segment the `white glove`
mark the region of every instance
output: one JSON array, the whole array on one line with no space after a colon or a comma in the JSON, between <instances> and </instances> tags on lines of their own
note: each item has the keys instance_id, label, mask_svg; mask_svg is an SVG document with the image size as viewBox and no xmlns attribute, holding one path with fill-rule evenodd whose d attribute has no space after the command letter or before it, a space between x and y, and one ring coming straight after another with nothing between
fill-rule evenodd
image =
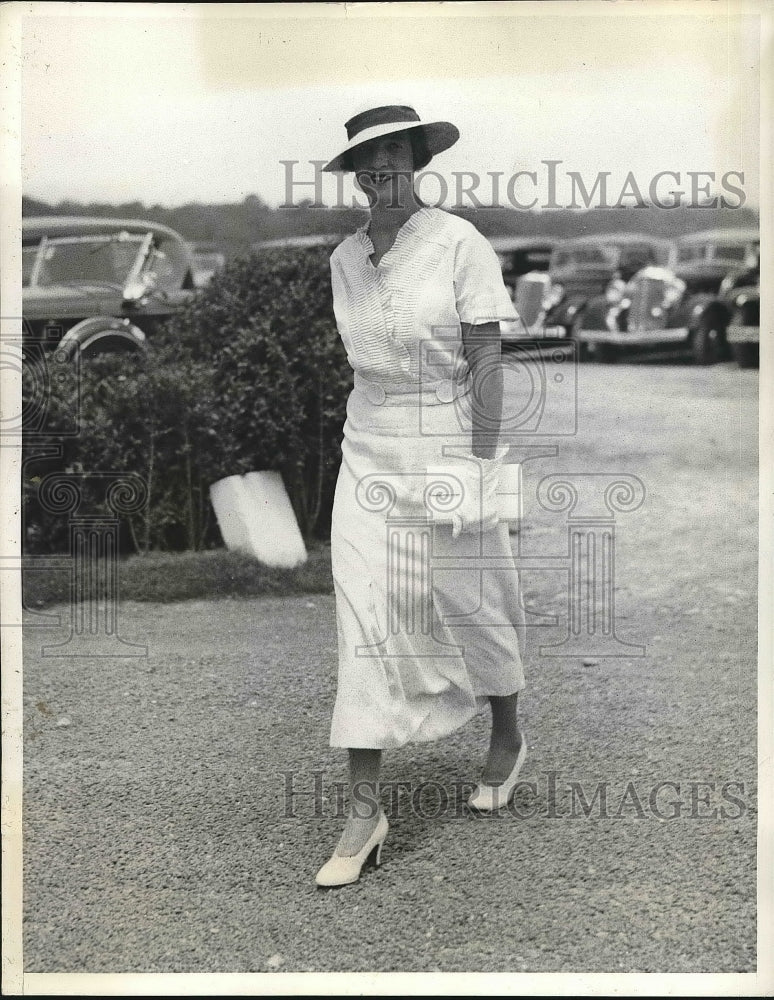
<instances>
[{"instance_id":1,"label":"white glove","mask_svg":"<svg viewBox=\"0 0 774 1000\"><path fill-rule=\"evenodd\" d=\"M499 448L491 460L471 456L443 468L428 469L428 476L431 480L434 474L443 478L444 482L448 482L454 494L448 506L452 508L445 518L441 508L436 508L436 521L449 520L452 525L452 537L457 538L462 533L477 533L493 529L499 523L499 506L497 496L500 480L500 472L508 447Z\"/></svg>"}]
</instances>

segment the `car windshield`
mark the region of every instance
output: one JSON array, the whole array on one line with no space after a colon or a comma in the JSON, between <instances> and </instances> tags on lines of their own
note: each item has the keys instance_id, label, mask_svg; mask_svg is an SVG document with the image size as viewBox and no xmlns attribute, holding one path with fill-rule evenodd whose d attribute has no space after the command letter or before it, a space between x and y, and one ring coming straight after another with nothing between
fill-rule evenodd
<instances>
[{"instance_id":1,"label":"car windshield","mask_svg":"<svg viewBox=\"0 0 774 1000\"><path fill-rule=\"evenodd\" d=\"M725 245L715 245L712 257L718 260L740 262L744 262L748 254L747 248L743 245L735 244L729 244Z\"/></svg>"},{"instance_id":2,"label":"car windshield","mask_svg":"<svg viewBox=\"0 0 774 1000\"><path fill-rule=\"evenodd\" d=\"M42 287L64 284L98 282L123 286L136 262L144 237L140 234L121 233L114 236L103 236L55 239L49 240L40 249L40 255L34 275L35 285Z\"/></svg>"},{"instance_id":3,"label":"car windshield","mask_svg":"<svg viewBox=\"0 0 774 1000\"><path fill-rule=\"evenodd\" d=\"M687 262L705 259L707 254L707 246L703 244L687 244L678 248L678 260Z\"/></svg>"},{"instance_id":4,"label":"car windshield","mask_svg":"<svg viewBox=\"0 0 774 1000\"><path fill-rule=\"evenodd\" d=\"M682 262L687 262L705 260L715 260L737 262L742 262L746 260L748 252L746 245L736 243L730 244L700 243L698 244L687 244L679 248L678 259Z\"/></svg>"},{"instance_id":5,"label":"car windshield","mask_svg":"<svg viewBox=\"0 0 774 1000\"><path fill-rule=\"evenodd\" d=\"M581 245L570 249L564 249L555 253L553 267L581 266L592 266L615 267L618 259L618 249L612 246L596 245Z\"/></svg>"},{"instance_id":6,"label":"car windshield","mask_svg":"<svg viewBox=\"0 0 774 1000\"><path fill-rule=\"evenodd\" d=\"M33 270L38 251L38 245L31 247L24 247L22 251L22 283L23 287L27 287L30 283Z\"/></svg>"},{"instance_id":7,"label":"car windshield","mask_svg":"<svg viewBox=\"0 0 774 1000\"><path fill-rule=\"evenodd\" d=\"M514 255L514 261L516 268L526 271L535 269L539 270L543 270L547 269L550 254L550 250L546 250L534 249L536 250L520 251Z\"/></svg>"}]
</instances>

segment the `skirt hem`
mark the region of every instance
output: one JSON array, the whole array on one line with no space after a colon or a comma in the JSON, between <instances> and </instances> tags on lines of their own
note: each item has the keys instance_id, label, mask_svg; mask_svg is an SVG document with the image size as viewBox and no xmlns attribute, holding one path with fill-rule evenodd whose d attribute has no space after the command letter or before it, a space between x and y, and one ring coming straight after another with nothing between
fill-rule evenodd
<instances>
[{"instance_id":1,"label":"skirt hem","mask_svg":"<svg viewBox=\"0 0 774 1000\"><path fill-rule=\"evenodd\" d=\"M444 731L426 735L411 734L404 739L381 739L376 746L376 741L365 744L360 741L362 737L351 742L333 738L329 739L329 747L335 749L350 749L389 750L398 749L413 744L422 744L435 742L446 738L470 723L476 716L483 713L488 706L488 697L507 697L511 695L520 693L526 688L523 684L504 694L484 694L476 695L477 704L466 717L461 719L458 723Z\"/></svg>"}]
</instances>

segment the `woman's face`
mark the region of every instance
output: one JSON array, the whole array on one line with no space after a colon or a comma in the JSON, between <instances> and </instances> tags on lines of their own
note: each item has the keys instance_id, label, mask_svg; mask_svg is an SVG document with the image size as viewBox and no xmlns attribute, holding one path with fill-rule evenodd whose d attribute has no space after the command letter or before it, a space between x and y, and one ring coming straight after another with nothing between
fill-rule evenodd
<instances>
[{"instance_id":1,"label":"woman's face","mask_svg":"<svg viewBox=\"0 0 774 1000\"><path fill-rule=\"evenodd\" d=\"M366 195L371 206L380 201L389 202L394 206L402 203L401 194L411 191L413 174L413 151L409 135L403 132L374 139L352 150L352 159L355 170L355 176L358 186Z\"/></svg>"}]
</instances>

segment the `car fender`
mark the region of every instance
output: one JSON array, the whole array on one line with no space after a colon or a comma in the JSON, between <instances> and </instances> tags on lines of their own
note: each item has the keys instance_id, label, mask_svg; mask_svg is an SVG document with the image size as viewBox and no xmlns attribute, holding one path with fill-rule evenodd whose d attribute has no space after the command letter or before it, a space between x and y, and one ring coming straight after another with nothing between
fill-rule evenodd
<instances>
[{"instance_id":1,"label":"car fender","mask_svg":"<svg viewBox=\"0 0 774 1000\"><path fill-rule=\"evenodd\" d=\"M547 324L562 326L569 329L576 320L579 314L583 309L587 300L585 296L572 293L567 293L561 301L548 312L546 319Z\"/></svg>"},{"instance_id":2,"label":"car fender","mask_svg":"<svg viewBox=\"0 0 774 1000\"><path fill-rule=\"evenodd\" d=\"M729 325L760 326L760 290L758 286L743 286L734 290L726 301L730 312Z\"/></svg>"},{"instance_id":3,"label":"car fender","mask_svg":"<svg viewBox=\"0 0 774 1000\"><path fill-rule=\"evenodd\" d=\"M607 316L610 310L610 304L605 296L601 295L590 298L581 312L580 327L587 329L606 329Z\"/></svg>"},{"instance_id":4,"label":"car fender","mask_svg":"<svg viewBox=\"0 0 774 1000\"><path fill-rule=\"evenodd\" d=\"M691 330L695 330L703 321L708 321L724 331L730 319L730 312L727 306L714 296L704 293L689 297L684 307L687 321L685 325Z\"/></svg>"},{"instance_id":5,"label":"car fender","mask_svg":"<svg viewBox=\"0 0 774 1000\"><path fill-rule=\"evenodd\" d=\"M60 342L59 347L70 355L78 351L91 351L98 353L101 348L116 345L137 351L145 351L147 347L146 337L143 331L129 320L116 317L99 316L86 319L76 324L67 331Z\"/></svg>"}]
</instances>

